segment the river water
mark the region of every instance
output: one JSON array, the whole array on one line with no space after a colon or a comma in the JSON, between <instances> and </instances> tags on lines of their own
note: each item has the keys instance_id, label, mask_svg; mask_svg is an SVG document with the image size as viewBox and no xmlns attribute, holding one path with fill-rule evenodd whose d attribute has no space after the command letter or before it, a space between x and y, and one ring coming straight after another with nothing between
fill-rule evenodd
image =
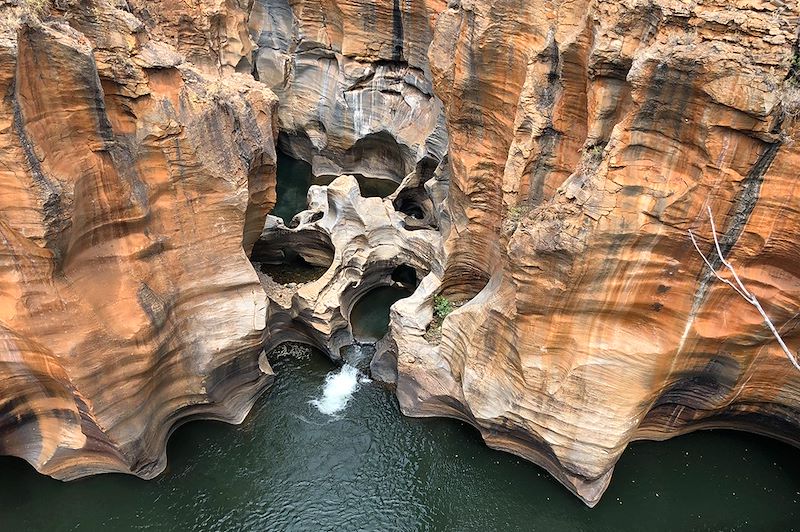
<instances>
[{"instance_id":1,"label":"river water","mask_svg":"<svg viewBox=\"0 0 800 532\"><path fill-rule=\"evenodd\" d=\"M800 527L800 450L759 437L731 432L702 432L659 443L641 442L632 444L619 462L610 488L598 506L591 511L541 469L511 455L487 449L474 429L458 421L442 419L413 419L402 417L393 393L365 376L369 349L354 345L346 355L347 364L339 369L320 354L305 348L280 349L270 355L277 381L240 427L212 422L193 422L177 430L168 444L169 469L155 480L146 481L123 475L104 475L66 484L39 475L20 459L0 458L0 532L81 530L228 531L531 531L792 530ZM385 287L367 295L353 310L354 332L363 339L380 337L388 324L388 306L404 294ZM306 184L287 190L279 182L280 215L290 218L305 205Z\"/></svg>"},{"instance_id":2,"label":"river water","mask_svg":"<svg viewBox=\"0 0 800 532\"><path fill-rule=\"evenodd\" d=\"M212 422L193 422L179 429L168 444L169 466L165 473L151 482L121 475L98 476L67 484L38 475L20 459L0 458L0 530L164 530L453 531L518 530L569 531L592 530L790 530L800 523L800 451L763 438L729 432L698 433L659 443L633 443L620 461L609 491L595 509L588 509L539 468L510 455L485 448L476 431L460 422L441 419L409 419L401 415L392 392L358 374L341 379L338 392L329 389L332 376L341 372L320 354L294 349L272 359L278 378L241 427ZM341 409L321 407L328 393L343 393L348 397Z\"/></svg>"}]
</instances>

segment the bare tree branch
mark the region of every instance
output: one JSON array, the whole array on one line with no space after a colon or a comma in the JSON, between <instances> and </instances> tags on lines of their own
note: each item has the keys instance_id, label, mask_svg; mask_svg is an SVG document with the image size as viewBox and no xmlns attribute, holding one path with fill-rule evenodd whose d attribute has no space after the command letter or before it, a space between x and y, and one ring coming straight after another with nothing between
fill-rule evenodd
<instances>
[{"instance_id":1,"label":"bare tree branch","mask_svg":"<svg viewBox=\"0 0 800 532\"><path fill-rule=\"evenodd\" d=\"M704 254L700 250L694 235L690 229L689 234L695 248L706 264L718 280L719 280L728 285L732 288L742 297L747 301L752 304L752 299L745 293L741 291L738 287L728 280L722 277L717 273L712 265Z\"/></svg>"},{"instance_id":2,"label":"bare tree branch","mask_svg":"<svg viewBox=\"0 0 800 532\"><path fill-rule=\"evenodd\" d=\"M710 206L707 206L708 214L711 225L713 238L716 252L719 259L726 269L729 271L736 283L724 278L718 273L704 253L700 249L696 239L691 230L688 231L689 235L696 250L715 277L732 288L743 298L757 309L789 360L796 369L800 370L800 364L797 358L791 351L785 343L779 333L754 294L747 289L731 264L727 261L722 252L717 235L715 224Z\"/></svg>"}]
</instances>

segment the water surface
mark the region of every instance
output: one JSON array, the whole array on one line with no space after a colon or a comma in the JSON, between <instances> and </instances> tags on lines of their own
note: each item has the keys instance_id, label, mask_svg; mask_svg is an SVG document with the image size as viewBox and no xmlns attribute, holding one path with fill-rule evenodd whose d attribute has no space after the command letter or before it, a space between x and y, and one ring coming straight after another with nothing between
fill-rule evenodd
<instances>
[{"instance_id":1,"label":"water surface","mask_svg":"<svg viewBox=\"0 0 800 532\"><path fill-rule=\"evenodd\" d=\"M664 442L632 444L618 465L611 487L595 510L588 509L540 469L513 456L486 448L473 428L452 420L411 419L402 417L392 393L374 383L360 383L345 408L335 416L325 415L311 401L321 398L326 375L338 369L317 353L298 359L286 354L272 359L278 377L274 388L259 403L243 425L236 427L214 422L193 422L179 429L169 442L169 470L152 482L121 475L107 475L64 484L39 475L18 459L0 458L0 530L190 530L429 531L734 530L790 530L800 523L800 452L785 445L745 434L722 432L698 433Z\"/></svg>"},{"instance_id":2,"label":"water surface","mask_svg":"<svg viewBox=\"0 0 800 532\"><path fill-rule=\"evenodd\" d=\"M312 182L311 165L303 161L295 159L278 150L277 158L276 192L277 196L276 205L270 213L283 219L284 223L288 225L294 216L307 208L307 194Z\"/></svg>"},{"instance_id":3,"label":"water surface","mask_svg":"<svg viewBox=\"0 0 800 532\"><path fill-rule=\"evenodd\" d=\"M293 217L307 208L307 194L311 185L329 185L337 176L333 175L316 177L312 175L311 165L303 161L295 159L278 150L277 155L277 165L276 188L277 197L276 204L270 213L283 219L285 224L289 225ZM397 189L399 184L389 179L372 178L358 174L353 174L359 184L362 197L387 197Z\"/></svg>"},{"instance_id":4,"label":"water surface","mask_svg":"<svg viewBox=\"0 0 800 532\"><path fill-rule=\"evenodd\" d=\"M395 286L381 286L370 291L361 298L352 309L350 317L355 338L362 342L374 342L381 339L388 332L389 320L389 308L397 301L411 295L411 290Z\"/></svg>"}]
</instances>

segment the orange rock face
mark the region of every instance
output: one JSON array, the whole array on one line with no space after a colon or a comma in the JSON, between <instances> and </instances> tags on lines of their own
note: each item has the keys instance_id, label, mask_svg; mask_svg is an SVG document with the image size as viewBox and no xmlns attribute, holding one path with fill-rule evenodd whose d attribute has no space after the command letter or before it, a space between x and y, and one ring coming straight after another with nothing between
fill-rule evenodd
<instances>
[{"instance_id":1,"label":"orange rock face","mask_svg":"<svg viewBox=\"0 0 800 532\"><path fill-rule=\"evenodd\" d=\"M252 66L252 55L255 47L248 29L248 0L205 0L201 2L176 2L172 0L134 0L130 2L134 13L148 28L154 38L172 45L196 67L208 73L228 73L233 72L250 73Z\"/></svg>"},{"instance_id":2,"label":"orange rock face","mask_svg":"<svg viewBox=\"0 0 800 532\"><path fill-rule=\"evenodd\" d=\"M539 462L589 505L597 503L625 446L635 438L662 439L700 428L727 427L766 434L794 444L800 443L800 373L790 364L756 310L710 273L692 246L687 230L703 235L702 250L712 251L706 205L713 211L725 253L795 352L800 346L796 325L800 307L799 216L795 175L800 156L791 99L783 93L793 60L798 29L798 8L767 2L674 1L594 2L453 2L439 19L430 53L436 93L445 102L452 169L448 206L453 229L446 243L447 266L440 290L467 303L444 321L440 346L426 346L417 330L407 330L399 358L398 396L405 414L463 417L480 429L488 444Z\"/></svg>"},{"instance_id":3,"label":"orange rock face","mask_svg":"<svg viewBox=\"0 0 800 532\"><path fill-rule=\"evenodd\" d=\"M711 207L725 253L795 352L800 346L800 252L796 170L800 165L797 41L800 16L796 4L760 0L498 1L225 0L194 2L130 0L127 12L109 0L68 1L46 22L19 22L19 9L7 7L1 42L0 145L0 453L24 457L42 472L66 479L102 471L127 471L149 478L164 468L164 443L173 426L194 416L239 421L270 380L271 370L260 353L263 337L277 338L304 316L321 330L348 326L340 293L305 286L293 301L324 310L267 321L266 296L247 258L274 200L274 140L280 123L285 147L311 164L315 174L364 173L414 185L402 196L431 206L409 231L441 229L444 244L432 236L420 247L433 265L413 296L395 304L381 359L381 373L396 381L400 406L408 415L459 417L478 427L488 444L541 464L590 506L598 502L627 443L639 438L662 439L701 428L734 427L800 444L800 379L756 311L710 272L692 246L689 229L701 237L701 250L712 251L706 207ZM353 219L395 228L397 202L352 200L352 205L380 205L385 217L366 211ZM441 293L462 304L430 335L433 296ZM364 243L357 266L366 280L374 250ZM398 260L386 244L373 262ZM344 179L336 187L354 193L353 179Z\"/></svg>"},{"instance_id":4,"label":"orange rock face","mask_svg":"<svg viewBox=\"0 0 800 532\"><path fill-rule=\"evenodd\" d=\"M2 85L0 199L0 453L22 456L40 471L64 480L103 471L131 472L149 479L163 469L165 440L176 425L195 416L239 422L272 378L268 364L258 365L266 297L244 251L253 244L274 201L274 113L277 102L271 91L247 77L208 78L188 65L172 47L152 39L137 17L100 0L44 23L31 20L7 28L0 43ZM19 20L18 14L5 7L7 20Z\"/></svg>"}]
</instances>

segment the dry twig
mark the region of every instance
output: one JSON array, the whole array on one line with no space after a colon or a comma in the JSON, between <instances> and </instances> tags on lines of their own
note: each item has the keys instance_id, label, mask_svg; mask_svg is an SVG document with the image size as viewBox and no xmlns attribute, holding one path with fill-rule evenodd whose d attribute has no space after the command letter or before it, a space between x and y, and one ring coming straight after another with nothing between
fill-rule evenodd
<instances>
[{"instance_id":1,"label":"dry twig","mask_svg":"<svg viewBox=\"0 0 800 532\"><path fill-rule=\"evenodd\" d=\"M788 358L795 368L800 369L800 364L795 356L787 346L781 337L778 331L766 313L755 295L750 292L745 286L732 266L724 257L718 239L715 224L712 213L711 208L707 207L716 252L721 262L731 274L735 283L722 277L712 265L706 256L700 249L696 239L691 230L688 231L690 237L695 248L715 277L732 288L744 299L756 308L763 318L765 322Z\"/></svg>"}]
</instances>

